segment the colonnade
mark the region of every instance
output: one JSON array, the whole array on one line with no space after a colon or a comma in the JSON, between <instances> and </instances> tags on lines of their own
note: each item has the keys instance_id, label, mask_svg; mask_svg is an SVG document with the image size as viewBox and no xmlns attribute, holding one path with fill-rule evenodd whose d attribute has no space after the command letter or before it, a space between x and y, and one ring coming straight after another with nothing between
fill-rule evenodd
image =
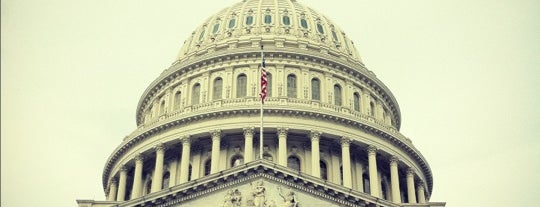
<instances>
[{"instance_id":1,"label":"colonnade","mask_svg":"<svg viewBox=\"0 0 540 207\"><path fill-rule=\"evenodd\" d=\"M370 144L366 149L367 153L370 194L375 197L382 198L380 186L379 174L377 164L377 154L378 148ZM343 170L342 179L344 187L353 188L353 178L351 166L351 154L350 149L352 141L349 137L340 137L341 153L341 165ZM421 181L415 185L415 173L413 169L408 167L406 171L406 185L407 199L408 203L426 203L425 192L423 182ZM109 190L107 198L110 201L124 201L126 193L127 181L127 168L124 164L119 171L118 179L114 178L109 181ZM162 189L162 183L164 164L164 158L166 147L161 143L154 146L155 154L155 162L154 171L150 193L156 192ZM169 183L178 184L187 183L189 176L189 165L191 154L191 140L189 136L180 137L182 148L180 163L180 176L177 182L173 181ZM400 187L400 178L398 170L399 160L396 156L391 156L389 161L391 196L387 199L395 203L402 203ZM317 131L312 131L308 134L311 141L311 175L321 179L320 156L319 142L322 133ZM130 198L133 199L142 196L143 174L144 155L139 154L133 158L135 164L134 169L131 194ZM210 174L220 171L219 166L222 132L219 130L214 130L209 132L212 142ZM288 128L281 127L277 128L278 144L277 148L278 154L277 164L287 167L287 142ZM248 162L253 161L253 143L254 127L243 128L245 144L243 155L244 155L244 162ZM359 192L364 190L360 187Z\"/></svg>"}]
</instances>

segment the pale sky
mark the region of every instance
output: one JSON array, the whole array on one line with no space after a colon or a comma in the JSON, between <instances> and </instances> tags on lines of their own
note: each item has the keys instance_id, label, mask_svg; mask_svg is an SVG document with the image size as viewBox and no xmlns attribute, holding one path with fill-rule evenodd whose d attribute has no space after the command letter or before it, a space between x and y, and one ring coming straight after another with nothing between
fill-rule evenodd
<instances>
[{"instance_id":1,"label":"pale sky","mask_svg":"<svg viewBox=\"0 0 540 207\"><path fill-rule=\"evenodd\" d=\"M434 188L431 201L446 201L448 207L487 206L537 206L540 193L540 58L540 1L530 0L393 0L368 1L364 0L303 0L302 2L327 16L340 26L355 43L367 67L390 88L400 105L402 116L401 132L411 139L430 164L434 177ZM106 160L125 135L135 129L135 109L142 92L174 59L187 36L209 16L239 0L188 1L176 0L147 1L141 0L104 0L84 1L62 0L1 0L1 207L49 206L74 207L77 199L105 200L101 182L102 171Z\"/></svg>"}]
</instances>

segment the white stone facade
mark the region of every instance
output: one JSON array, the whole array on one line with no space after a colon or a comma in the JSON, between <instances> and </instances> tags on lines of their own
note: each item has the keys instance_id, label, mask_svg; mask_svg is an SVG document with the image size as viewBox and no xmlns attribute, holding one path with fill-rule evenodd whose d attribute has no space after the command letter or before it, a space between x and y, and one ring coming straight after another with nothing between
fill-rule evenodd
<instances>
[{"instance_id":1,"label":"white stone facade","mask_svg":"<svg viewBox=\"0 0 540 207\"><path fill-rule=\"evenodd\" d=\"M244 0L212 16L193 32L180 51L178 59L153 82L143 94L137 108L137 129L125 138L108 159L103 174L103 184L108 201L78 200L79 206L203 206L209 205L228 206L444 206L444 203L429 202L433 179L428 163L408 138L399 133L401 118L398 104L389 89L364 66L353 44L342 30L325 17L294 0ZM267 71L270 75L268 94L264 106L264 140L260 149L260 82L261 44L263 45ZM260 181L266 184L269 203L261 204L253 193L253 184ZM280 196L278 189L285 189L294 194ZM244 194L241 202L235 198ZM259 157L262 149L263 159Z\"/></svg>"}]
</instances>

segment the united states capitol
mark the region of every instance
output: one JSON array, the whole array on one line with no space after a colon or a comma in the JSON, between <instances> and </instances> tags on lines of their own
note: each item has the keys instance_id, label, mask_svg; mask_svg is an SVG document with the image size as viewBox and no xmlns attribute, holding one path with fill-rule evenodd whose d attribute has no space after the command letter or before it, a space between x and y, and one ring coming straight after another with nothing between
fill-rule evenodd
<instances>
[{"instance_id":1,"label":"united states capitol","mask_svg":"<svg viewBox=\"0 0 540 207\"><path fill-rule=\"evenodd\" d=\"M444 207L446 203L430 201L434 180L429 164L409 138L400 133L401 117L399 105L393 94L374 73L366 68L352 40L340 27L325 16L296 0L238 0L238 2L220 11L202 22L184 43L174 63L149 85L140 98L136 111L137 128L122 140L106 161L102 178L105 201L77 199L78 207L141 206L298 207L356 206L367 207ZM263 120L261 124L260 78L262 57L260 45L264 45L267 76L267 95L263 107Z\"/></svg>"}]
</instances>

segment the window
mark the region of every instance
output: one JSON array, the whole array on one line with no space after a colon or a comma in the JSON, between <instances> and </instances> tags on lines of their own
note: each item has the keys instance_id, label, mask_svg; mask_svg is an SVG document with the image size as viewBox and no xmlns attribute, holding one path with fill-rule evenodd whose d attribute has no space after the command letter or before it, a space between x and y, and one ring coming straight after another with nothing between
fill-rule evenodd
<instances>
[{"instance_id":1,"label":"window","mask_svg":"<svg viewBox=\"0 0 540 207\"><path fill-rule=\"evenodd\" d=\"M369 194L370 192L370 183L369 176L367 174L364 173L362 174L363 182L364 187L363 185L364 193L365 193Z\"/></svg>"},{"instance_id":2,"label":"window","mask_svg":"<svg viewBox=\"0 0 540 207\"><path fill-rule=\"evenodd\" d=\"M341 87L337 84L335 85L334 86L334 99L335 105L341 106L342 104L342 100Z\"/></svg>"},{"instance_id":3,"label":"window","mask_svg":"<svg viewBox=\"0 0 540 207\"><path fill-rule=\"evenodd\" d=\"M145 187L146 189L146 193L144 194L150 194L151 192L152 180L148 180Z\"/></svg>"},{"instance_id":4,"label":"window","mask_svg":"<svg viewBox=\"0 0 540 207\"><path fill-rule=\"evenodd\" d=\"M272 74L267 72L267 97L271 97L272 95Z\"/></svg>"},{"instance_id":5,"label":"window","mask_svg":"<svg viewBox=\"0 0 540 207\"><path fill-rule=\"evenodd\" d=\"M204 176L209 175L211 171L211 159L209 159L205 162L204 167Z\"/></svg>"},{"instance_id":6,"label":"window","mask_svg":"<svg viewBox=\"0 0 540 207\"><path fill-rule=\"evenodd\" d=\"M174 109L176 110L180 108L181 98L181 92L179 91L177 91L174 96Z\"/></svg>"},{"instance_id":7,"label":"window","mask_svg":"<svg viewBox=\"0 0 540 207\"><path fill-rule=\"evenodd\" d=\"M213 34L215 34L219 31L220 23L219 22L215 24L213 28Z\"/></svg>"},{"instance_id":8,"label":"window","mask_svg":"<svg viewBox=\"0 0 540 207\"><path fill-rule=\"evenodd\" d=\"M245 22L247 26L251 26L253 23L253 16L249 15L251 16L247 16L246 18L246 22Z\"/></svg>"},{"instance_id":9,"label":"window","mask_svg":"<svg viewBox=\"0 0 540 207\"><path fill-rule=\"evenodd\" d=\"M288 157L287 163L287 167L291 168L297 171L300 171L300 159L298 157L294 156L289 156L291 157Z\"/></svg>"},{"instance_id":10,"label":"window","mask_svg":"<svg viewBox=\"0 0 540 207\"><path fill-rule=\"evenodd\" d=\"M243 157L239 155L234 156L231 160L231 166L234 167L242 165L244 162Z\"/></svg>"},{"instance_id":11,"label":"window","mask_svg":"<svg viewBox=\"0 0 540 207\"><path fill-rule=\"evenodd\" d=\"M213 100L217 100L222 98L222 83L223 83L222 79L218 77L214 80L213 89Z\"/></svg>"},{"instance_id":12,"label":"window","mask_svg":"<svg viewBox=\"0 0 540 207\"><path fill-rule=\"evenodd\" d=\"M372 100L370 103L370 115L373 116L375 115L375 106Z\"/></svg>"},{"instance_id":13,"label":"window","mask_svg":"<svg viewBox=\"0 0 540 207\"><path fill-rule=\"evenodd\" d=\"M337 43L338 39L338 38L336 33L333 29L332 31L332 35L335 42L336 41Z\"/></svg>"},{"instance_id":14,"label":"window","mask_svg":"<svg viewBox=\"0 0 540 207\"><path fill-rule=\"evenodd\" d=\"M160 106L160 115L163 114L165 114L165 102L166 101L162 100Z\"/></svg>"},{"instance_id":15,"label":"window","mask_svg":"<svg viewBox=\"0 0 540 207\"><path fill-rule=\"evenodd\" d=\"M320 167L321 179L326 180L328 180L328 171L326 163L321 160L320 163Z\"/></svg>"},{"instance_id":16,"label":"window","mask_svg":"<svg viewBox=\"0 0 540 207\"><path fill-rule=\"evenodd\" d=\"M320 34L324 34L324 30L321 24L319 23L317 23L317 29Z\"/></svg>"},{"instance_id":17,"label":"window","mask_svg":"<svg viewBox=\"0 0 540 207\"><path fill-rule=\"evenodd\" d=\"M168 188L169 186L170 177L170 173L168 172L167 172L163 175L162 184L162 189Z\"/></svg>"},{"instance_id":18,"label":"window","mask_svg":"<svg viewBox=\"0 0 540 207\"><path fill-rule=\"evenodd\" d=\"M314 77L311 81L311 85L312 97L313 100L320 100L320 83L319 79L315 78Z\"/></svg>"},{"instance_id":19,"label":"window","mask_svg":"<svg viewBox=\"0 0 540 207\"><path fill-rule=\"evenodd\" d=\"M236 21L234 18L232 19L230 19L229 22L228 28L231 29L235 27Z\"/></svg>"},{"instance_id":20,"label":"window","mask_svg":"<svg viewBox=\"0 0 540 207\"><path fill-rule=\"evenodd\" d=\"M283 16L282 21L283 19L283 24L287 26L291 25L290 24L290 20L289 16Z\"/></svg>"},{"instance_id":21,"label":"window","mask_svg":"<svg viewBox=\"0 0 540 207\"><path fill-rule=\"evenodd\" d=\"M287 96L292 98L296 98L297 97L296 92L296 87L297 89L296 82L296 76L293 74L291 74L287 76Z\"/></svg>"},{"instance_id":22,"label":"window","mask_svg":"<svg viewBox=\"0 0 540 207\"><path fill-rule=\"evenodd\" d=\"M355 111L360 111L360 97L359 93L355 92L357 93L354 93L353 98L353 103L354 101L353 105L355 106L353 106Z\"/></svg>"},{"instance_id":23,"label":"window","mask_svg":"<svg viewBox=\"0 0 540 207\"><path fill-rule=\"evenodd\" d=\"M204 37L205 32L205 28L203 28L203 31L202 29L201 33L199 37L199 41L202 41Z\"/></svg>"},{"instance_id":24,"label":"window","mask_svg":"<svg viewBox=\"0 0 540 207\"><path fill-rule=\"evenodd\" d=\"M265 15L264 19L264 23L267 24L271 24L272 20L272 16L268 14L266 15Z\"/></svg>"},{"instance_id":25,"label":"window","mask_svg":"<svg viewBox=\"0 0 540 207\"><path fill-rule=\"evenodd\" d=\"M244 74L242 74L237 77L237 98L245 97L247 94L247 76Z\"/></svg>"},{"instance_id":26,"label":"window","mask_svg":"<svg viewBox=\"0 0 540 207\"><path fill-rule=\"evenodd\" d=\"M268 153L264 153L263 155L263 159L271 161L273 161L273 157L269 154Z\"/></svg>"},{"instance_id":27,"label":"window","mask_svg":"<svg viewBox=\"0 0 540 207\"><path fill-rule=\"evenodd\" d=\"M300 22L302 27L305 29L309 28L308 27L308 24L306 19L302 18Z\"/></svg>"},{"instance_id":28,"label":"window","mask_svg":"<svg viewBox=\"0 0 540 207\"><path fill-rule=\"evenodd\" d=\"M199 104L200 100L200 85L201 84L197 83L193 86L192 93L192 105Z\"/></svg>"}]
</instances>

